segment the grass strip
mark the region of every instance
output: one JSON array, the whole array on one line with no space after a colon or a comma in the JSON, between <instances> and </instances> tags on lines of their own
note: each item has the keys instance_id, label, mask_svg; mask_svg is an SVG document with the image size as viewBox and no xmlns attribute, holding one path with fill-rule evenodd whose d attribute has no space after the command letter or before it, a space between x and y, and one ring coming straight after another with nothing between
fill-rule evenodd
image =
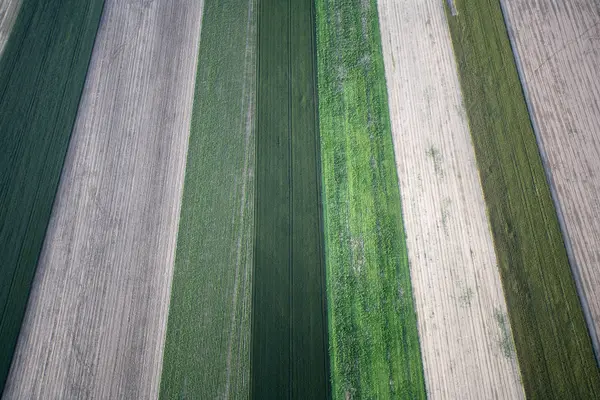
<instances>
[{"instance_id":1,"label":"grass strip","mask_svg":"<svg viewBox=\"0 0 600 400\"><path fill-rule=\"evenodd\" d=\"M4 386L23 319L29 294L50 216L79 103L104 2L103 0L82 1L74 0L24 0L0 61L0 393Z\"/></svg>"},{"instance_id":2,"label":"grass strip","mask_svg":"<svg viewBox=\"0 0 600 400\"><path fill-rule=\"evenodd\" d=\"M256 73L256 0L205 0L188 151L163 364L160 398L247 398L249 393L251 293L254 223L254 117Z\"/></svg>"},{"instance_id":3,"label":"grass strip","mask_svg":"<svg viewBox=\"0 0 600 400\"><path fill-rule=\"evenodd\" d=\"M254 399L273 398L323 399L329 396L325 300L323 243L320 204L319 138L317 122L315 42L314 33L314 0L259 0L257 120L256 199L256 224L253 307L251 394Z\"/></svg>"},{"instance_id":4,"label":"grass strip","mask_svg":"<svg viewBox=\"0 0 600 400\"><path fill-rule=\"evenodd\" d=\"M326 252L329 335L333 398L425 398L426 394L411 284L391 130L376 0L326 0L317 2L317 23L319 98Z\"/></svg>"},{"instance_id":5,"label":"grass strip","mask_svg":"<svg viewBox=\"0 0 600 400\"><path fill-rule=\"evenodd\" d=\"M468 116L494 240L525 390L528 398L596 398L600 393L600 377L569 265L566 252L516 68L504 20L498 0L464 1L456 0L458 15L454 17L446 10L458 65L464 101Z\"/></svg>"}]
</instances>

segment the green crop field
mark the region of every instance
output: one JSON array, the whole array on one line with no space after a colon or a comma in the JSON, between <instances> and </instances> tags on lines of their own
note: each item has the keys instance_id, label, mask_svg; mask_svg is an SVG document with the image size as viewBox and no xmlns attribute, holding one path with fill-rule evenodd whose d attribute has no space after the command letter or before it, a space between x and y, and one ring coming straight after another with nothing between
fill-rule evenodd
<instances>
[{"instance_id":1,"label":"green crop field","mask_svg":"<svg viewBox=\"0 0 600 400\"><path fill-rule=\"evenodd\" d=\"M0 393L6 380L43 242L80 99L104 1L52 0L42 2L35 0L24 0L0 62Z\"/></svg>"},{"instance_id":2,"label":"green crop field","mask_svg":"<svg viewBox=\"0 0 600 400\"><path fill-rule=\"evenodd\" d=\"M252 255L254 231L254 116L256 73L256 0L205 0L187 161L162 374L160 397L165 399L194 397L210 399L223 397L246 398L249 390Z\"/></svg>"},{"instance_id":3,"label":"green crop field","mask_svg":"<svg viewBox=\"0 0 600 400\"><path fill-rule=\"evenodd\" d=\"M317 24L319 99L327 276L329 339L333 397L338 399L359 398L425 398L426 394L404 233L388 106L376 1L317 1Z\"/></svg>"},{"instance_id":4,"label":"green crop field","mask_svg":"<svg viewBox=\"0 0 600 400\"><path fill-rule=\"evenodd\" d=\"M461 80L464 101L468 116L494 239L524 386L528 398L597 398L600 394L600 378L570 269L564 245L520 83L502 14L498 0L457 1L458 16L454 17L447 13Z\"/></svg>"},{"instance_id":5,"label":"green crop field","mask_svg":"<svg viewBox=\"0 0 600 400\"><path fill-rule=\"evenodd\" d=\"M253 398L278 398L321 399L329 396L325 300L323 242L321 216L319 146L316 106L314 15L314 4L312 0L261 0L259 8L257 115L256 202L256 232L254 278L251 394Z\"/></svg>"}]
</instances>

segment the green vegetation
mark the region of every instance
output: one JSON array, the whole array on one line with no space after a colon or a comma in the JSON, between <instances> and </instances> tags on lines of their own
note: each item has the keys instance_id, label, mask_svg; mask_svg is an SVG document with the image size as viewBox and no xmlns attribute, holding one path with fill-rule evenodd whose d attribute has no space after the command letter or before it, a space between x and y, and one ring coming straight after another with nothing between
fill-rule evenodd
<instances>
[{"instance_id":1,"label":"green vegetation","mask_svg":"<svg viewBox=\"0 0 600 400\"><path fill-rule=\"evenodd\" d=\"M527 398L597 398L600 394L600 377L579 302L545 175L523 95L504 21L498 0L457 1L458 16L452 17L447 13L461 80L463 96L469 120L502 277L516 349Z\"/></svg>"},{"instance_id":2,"label":"green vegetation","mask_svg":"<svg viewBox=\"0 0 600 400\"><path fill-rule=\"evenodd\" d=\"M314 24L314 4L312 0L261 0L259 9L257 118L256 201L256 232L254 278L251 396L258 399L273 398L321 399L329 396L323 244L320 204L319 140L316 113L316 75Z\"/></svg>"},{"instance_id":3,"label":"green vegetation","mask_svg":"<svg viewBox=\"0 0 600 400\"><path fill-rule=\"evenodd\" d=\"M104 1L54 0L44 1L24 0L0 62L0 393L4 385L12 358L49 219L87 71Z\"/></svg>"},{"instance_id":4,"label":"green vegetation","mask_svg":"<svg viewBox=\"0 0 600 400\"><path fill-rule=\"evenodd\" d=\"M425 398L426 394L401 211L400 198L391 131L376 4L375 0L358 1L338 0L317 2L317 27L320 127L323 176L325 241L326 250L329 338L332 375L333 397L338 399L359 398Z\"/></svg>"},{"instance_id":5,"label":"green vegetation","mask_svg":"<svg viewBox=\"0 0 600 400\"><path fill-rule=\"evenodd\" d=\"M160 398L192 398L212 399L224 397L245 398L249 394L252 252L254 229L254 114L256 71L256 0L205 0L186 172L182 203L161 383Z\"/></svg>"}]
</instances>

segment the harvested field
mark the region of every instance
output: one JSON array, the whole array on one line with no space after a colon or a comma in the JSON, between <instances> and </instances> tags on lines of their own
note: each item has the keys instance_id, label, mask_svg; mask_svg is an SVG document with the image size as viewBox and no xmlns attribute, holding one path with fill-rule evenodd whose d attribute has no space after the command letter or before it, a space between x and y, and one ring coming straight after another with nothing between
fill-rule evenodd
<instances>
[{"instance_id":1,"label":"harvested field","mask_svg":"<svg viewBox=\"0 0 600 400\"><path fill-rule=\"evenodd\" d=\"M81 95L104 0L83 2L72 0L42 2L31 0L25 0L16 20L0 61L0 392L4 385L10 366L43 242Z\"/></svg>"},{"instance_id":2,"label":"harvested field","mask_svg":"<svg viewBox=\"0 0 600 400\"><path fill-rule=\"evenodd\" d=\"M202 7L202 1L127 2L108 0L105 6L73 133L17 349L4 395L8 399L46 398L51 399L74 398L148 399L158 397L159 384L179 211L190 122ZM76 1L66 7L74 8L82 2Z\"/></svg>"},{"instance_id":3,"label":"harvested field","mask_svg":"<svg viewBox=\"0 0 600 400\"><path fill-rule=\"evenodd\" d=\"M14 23L19 11L21 2L23 0L0 0L0 57L2 56L3 50L8 39Z\"/></svg>"},{"instance_id":4,"label":"harvested field","mask_svg":"<svg viewBox=\"0 0 600 400\"><path fill-rule=\"evenodd\" d=\"M324 399L329 394L323 246L321 212L318 123L316 109L316 75L314 25L314 2L310 0L260 0L258 11L258 72L256 148L256 197L252 333L251 397L259 399L271 398Z\"/></svg>"},{"instance_id":5,"label":"harvested field","mask_svg":"<svg viewBox=\"0 0 600 400\"><path fill-rule=\"evenodd\" d=\"M375 0L358 1L344 0L332 2L317 2L317 40L319 92L319 117L321 142L327 277L329 340L331 363L332 397L337 399L366 398L426 398L416 316L414 308L388 108L383 59Z\"/></svg>"},{"instance_id":6,"label":"harvested field","mask_svg":"<svg viewBox=\"0 0 600 400\"><path fill-rule=\"evenodd\" d=\"M547 173L551 176L555 199L561 216L567 245L571 247L570 261L580 279L580 287L591 312L592 332L597 342L600 329L600 178L600 108L600 4L595 0L583 0L567 2L502 0L511 38L520 68L539 142L546 160Z\"/></svg>"},{"instance_id":7,"label":"harvested field","mask_svg":"<svg viewBox=\"0 0 600 400\"><path fill-rule=\"evenodd\" d=\"M482 399L501 398L515 399L524 397L505 301L469 128L460 92L460 85L443 3L438 0L417 2L406 0L378 0L378 6L395 153L402 200L409 260L416 307L428 398Z\"/></svg>"},{"instance_id":8,"label":"harvested field","mask_svg":"<svg viewBox=\"0 0 600 400\"><path fill-rule=\"evenodd\" d=\"M502 278L523 384L527 398L596 398L600 392L600 377L567 256L557 217L518 76L499 1L487 0L479 2L456 1L458 16L450 17L446 7L450 29L458 66L464 102L466 108Z\"/></svg>"},{"instance_id":9,"label":"harvested field","mask_svg":"<svg viewBox=\"0 0 600 400\"><path fill-rule=\"evenodd\" d=\"M205 0L198 65L184 187L162 374L160 397L166 399L191 397L200 399L247 398L250 390L250 350L252 274L254 235L254 201L255 139L254 124L256 89L256 0Z\"/></svg>"}]
</instances>

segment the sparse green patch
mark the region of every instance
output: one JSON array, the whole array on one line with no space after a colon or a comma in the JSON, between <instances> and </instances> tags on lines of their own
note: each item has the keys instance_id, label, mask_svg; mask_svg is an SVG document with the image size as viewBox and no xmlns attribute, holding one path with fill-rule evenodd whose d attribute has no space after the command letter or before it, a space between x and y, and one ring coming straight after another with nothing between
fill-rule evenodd
<instances>
[{"instance_id":1,"label":"sparse green patch","mask_svg":"<svg viewBox=\"0 0 600 400\"><path fill-rule=\"evenodd\" d=\"M77 0L24 0L0 60L0 394L3 388L9 369L50 216L79 103L104 2L100 0L81 1Z\"/></svg>"},{"instance_id":2,"label":"sparse green patch","mask_svg":"<svg viewBox=\"0 0 600 400\"><path fill-rule=\"evenodd\" d=\"M160 395L164 399L187 398L209 399L224 398L247 398L249 394L250 365L251 293L254 226L254 190L255 138L254 127L256 67L256 0L205 0L188 152L164 356Z\"/></svg>"},{"instance_id":3,"label":"sparse green patch","mask_svg":"<svg viewBox=\"0 0 600 400\"><path fill-rule=\"evenodd\" d=\"M560 230L523 95L503 17L498 0L466 1L456 1L458 16L452 17L446 8L460 76L464 102L467 112L488 211L523 382L528 398L598 398L600 394L600 377L573 280ZM496 321L501 324L505 317L496 315Z\"/></svg>"},{"instance_id":4,"label":"sparse green patch","mask_svg":"<svg viewBox=\"0 0 600 400\"><path fill-rule=\"evenodd\" d=\"M398 183L391 131L382 51L380 40L376 0L317 1L317 22L319 101L326 252L329 336L333 399L426 398L425 387L402 218Z\"/></svg>"}]
</instances>

